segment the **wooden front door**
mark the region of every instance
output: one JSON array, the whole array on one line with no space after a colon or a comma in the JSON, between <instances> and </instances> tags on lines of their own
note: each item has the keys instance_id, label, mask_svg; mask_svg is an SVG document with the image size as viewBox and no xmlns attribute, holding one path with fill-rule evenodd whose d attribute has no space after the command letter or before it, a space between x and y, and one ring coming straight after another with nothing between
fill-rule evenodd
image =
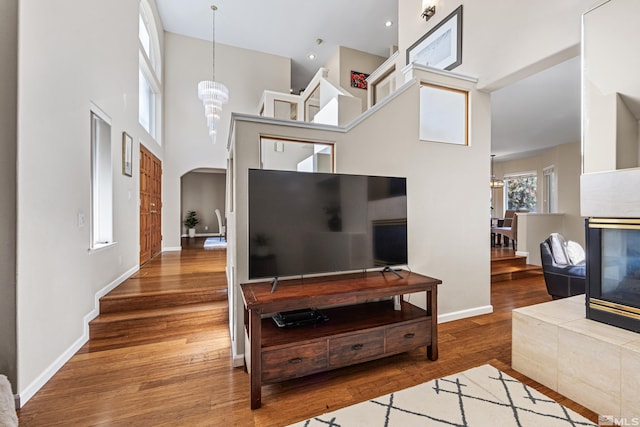
<instances>
[{"instance_id":1,"label":"wooden front door","mask_svg":"<svg viewBox=\"0 0 640 427\"><path fill-rule=\"evenodd\" d=\"M161 227L161 210L162 206L161 197L161 186L162 166L161 161L142 145L140 145L140 264L143 264L161 252L161 244L162 240Z\"/></svg>"}]
</instances>

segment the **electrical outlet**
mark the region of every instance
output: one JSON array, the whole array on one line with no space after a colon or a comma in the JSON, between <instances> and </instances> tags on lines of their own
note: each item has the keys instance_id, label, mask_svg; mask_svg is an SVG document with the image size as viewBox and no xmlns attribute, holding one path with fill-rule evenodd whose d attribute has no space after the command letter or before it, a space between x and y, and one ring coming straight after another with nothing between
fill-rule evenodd
<instances>
[{"instance_id":1,"label":"electrical outlet","mask_svg":"<svg viewBox=\"0 0 640 427\"><path fill-rule=\"evenodd\" d=\"M84 227L85 223L85 216L83 212L79 210L78 215L77 221L78 223L78 227L80 228Z\"/></svg>"},{"instance_id":2,"label":"electrical outlet","mask_svg":"<svg viewBox=\"0 0 640 427\"><path fill-rule=\"evenodd\" d=\"M204 227L205 232L206 231L208 231L208 227L206 224Z\"/></svg>"}]
</instances>

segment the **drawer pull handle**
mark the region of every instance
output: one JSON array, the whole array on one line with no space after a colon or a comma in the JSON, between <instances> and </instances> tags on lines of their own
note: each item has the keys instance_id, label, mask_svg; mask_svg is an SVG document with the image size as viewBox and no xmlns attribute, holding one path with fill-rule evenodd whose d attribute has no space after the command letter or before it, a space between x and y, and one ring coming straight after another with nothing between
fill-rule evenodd
<instances>
[{"instance_id":1,"label":"drawer pull handle","mask_svg":"<svg viewBox=\"0 0 640 427\"><path fill-rule=\"evenodd\" d=\"M298 357L291 359L288 360L288 363L293 364L297 364L302 362L303 360L302 358Z\"/></svg>"},{"instance_id":2,"label":"drawer pull handle","mask_svg":"<svg viewBox=\"0 0 640 427\"><path fill-rule=\"evenodd\" d=\"M362 344L356 344L351 347L353 351L354 350L360 350L365 346Z\"/></svg>"},{"instance_id":3,"label":"drawer pull handle","mask_svg":"<svg viewBox=\"0 0 640 427\"><path fill-rule=\"evenodd\" d=\"M416 337L414 333L408 333L404 335L404 338L409 339Z\"/></svg>"}]
</instances>

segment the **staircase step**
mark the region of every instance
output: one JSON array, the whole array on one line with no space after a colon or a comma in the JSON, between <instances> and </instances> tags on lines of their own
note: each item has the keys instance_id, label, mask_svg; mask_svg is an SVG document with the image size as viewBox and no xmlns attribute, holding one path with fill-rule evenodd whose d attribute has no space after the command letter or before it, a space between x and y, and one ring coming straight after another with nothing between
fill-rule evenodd
<instances>
[{"instance_id":1,"label":"staircase step","mask_svg":"<svg viewBox=\"0 0 640 427\"><path fill-rule=\"evenodd\" d=\"M526 264L523 266L496 266L494 267L492 262L491 275L491 283L494 283L503 281L514 280L543 274L540 266Z\"/></svg>"},{"instance_id":2,"label":"staircase step","mask_svg":"<svg viewBox=\"0 0 640 427\"><path fill-rule=\"evenodd\" d=\"M491 259L491 264L492 270L494 267L511 266L518 266L522 267L526 266L526 256L520 256L512 255L514 256L509 256Z\"/></svg>"},{"instance_id":3,"label":"staircase step","mask_svg":"<svg viewBox=\"0 0 640 427\"><path fill-rule=\"evenodd\" d=\"M90 322L90 339L121 338L126 337L130 338L138 336L146 337L158 332L164 334L186 328L191 329L195 327L228 322L228 307L227 300L184 305L172 307L165 307L131 311L101 314Z\"/></svg>"},{"instance_id":4,"label":"staircase step","mask_svg":"<svg viewBox=\"0 0 640 427\"><path fill-rule=\"evenodd\" d=\"M185 305L227 300L227 288L197 288L190 290L176 290L139 293L121 294L108 294L100 299L100 314L123 312L161 308L173 307Z\"/></svg>"}]
</instances>

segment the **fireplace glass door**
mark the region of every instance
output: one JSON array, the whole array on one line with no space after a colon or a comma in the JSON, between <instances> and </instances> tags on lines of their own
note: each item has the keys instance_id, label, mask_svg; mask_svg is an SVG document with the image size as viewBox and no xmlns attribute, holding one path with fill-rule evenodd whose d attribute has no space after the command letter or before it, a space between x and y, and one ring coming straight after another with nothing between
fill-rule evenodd
<instances>
[{"instance_id":1,"label":"fireplace glass door","mask_svg":"<svg viewBox=\"0 0 640 427\"><path fill-rule=\"evenodd\" d=\"M602 249L601 272L602 276L601 291L601 298L616 303L634 306L640 308L640 230L616 229L603 229L602 234Z\"/></svg>"},{"instance_id":2,"label":"fireplace glass door","mask_svg":"<svg viewBox=\"0 0 640 427\"><path fill-rule=\"evenodd\" d=\"M596 320L613 325L640 332L640 219L627 219L591 218L587 224L587 317Z\"/></svg>"}]
</instances>

